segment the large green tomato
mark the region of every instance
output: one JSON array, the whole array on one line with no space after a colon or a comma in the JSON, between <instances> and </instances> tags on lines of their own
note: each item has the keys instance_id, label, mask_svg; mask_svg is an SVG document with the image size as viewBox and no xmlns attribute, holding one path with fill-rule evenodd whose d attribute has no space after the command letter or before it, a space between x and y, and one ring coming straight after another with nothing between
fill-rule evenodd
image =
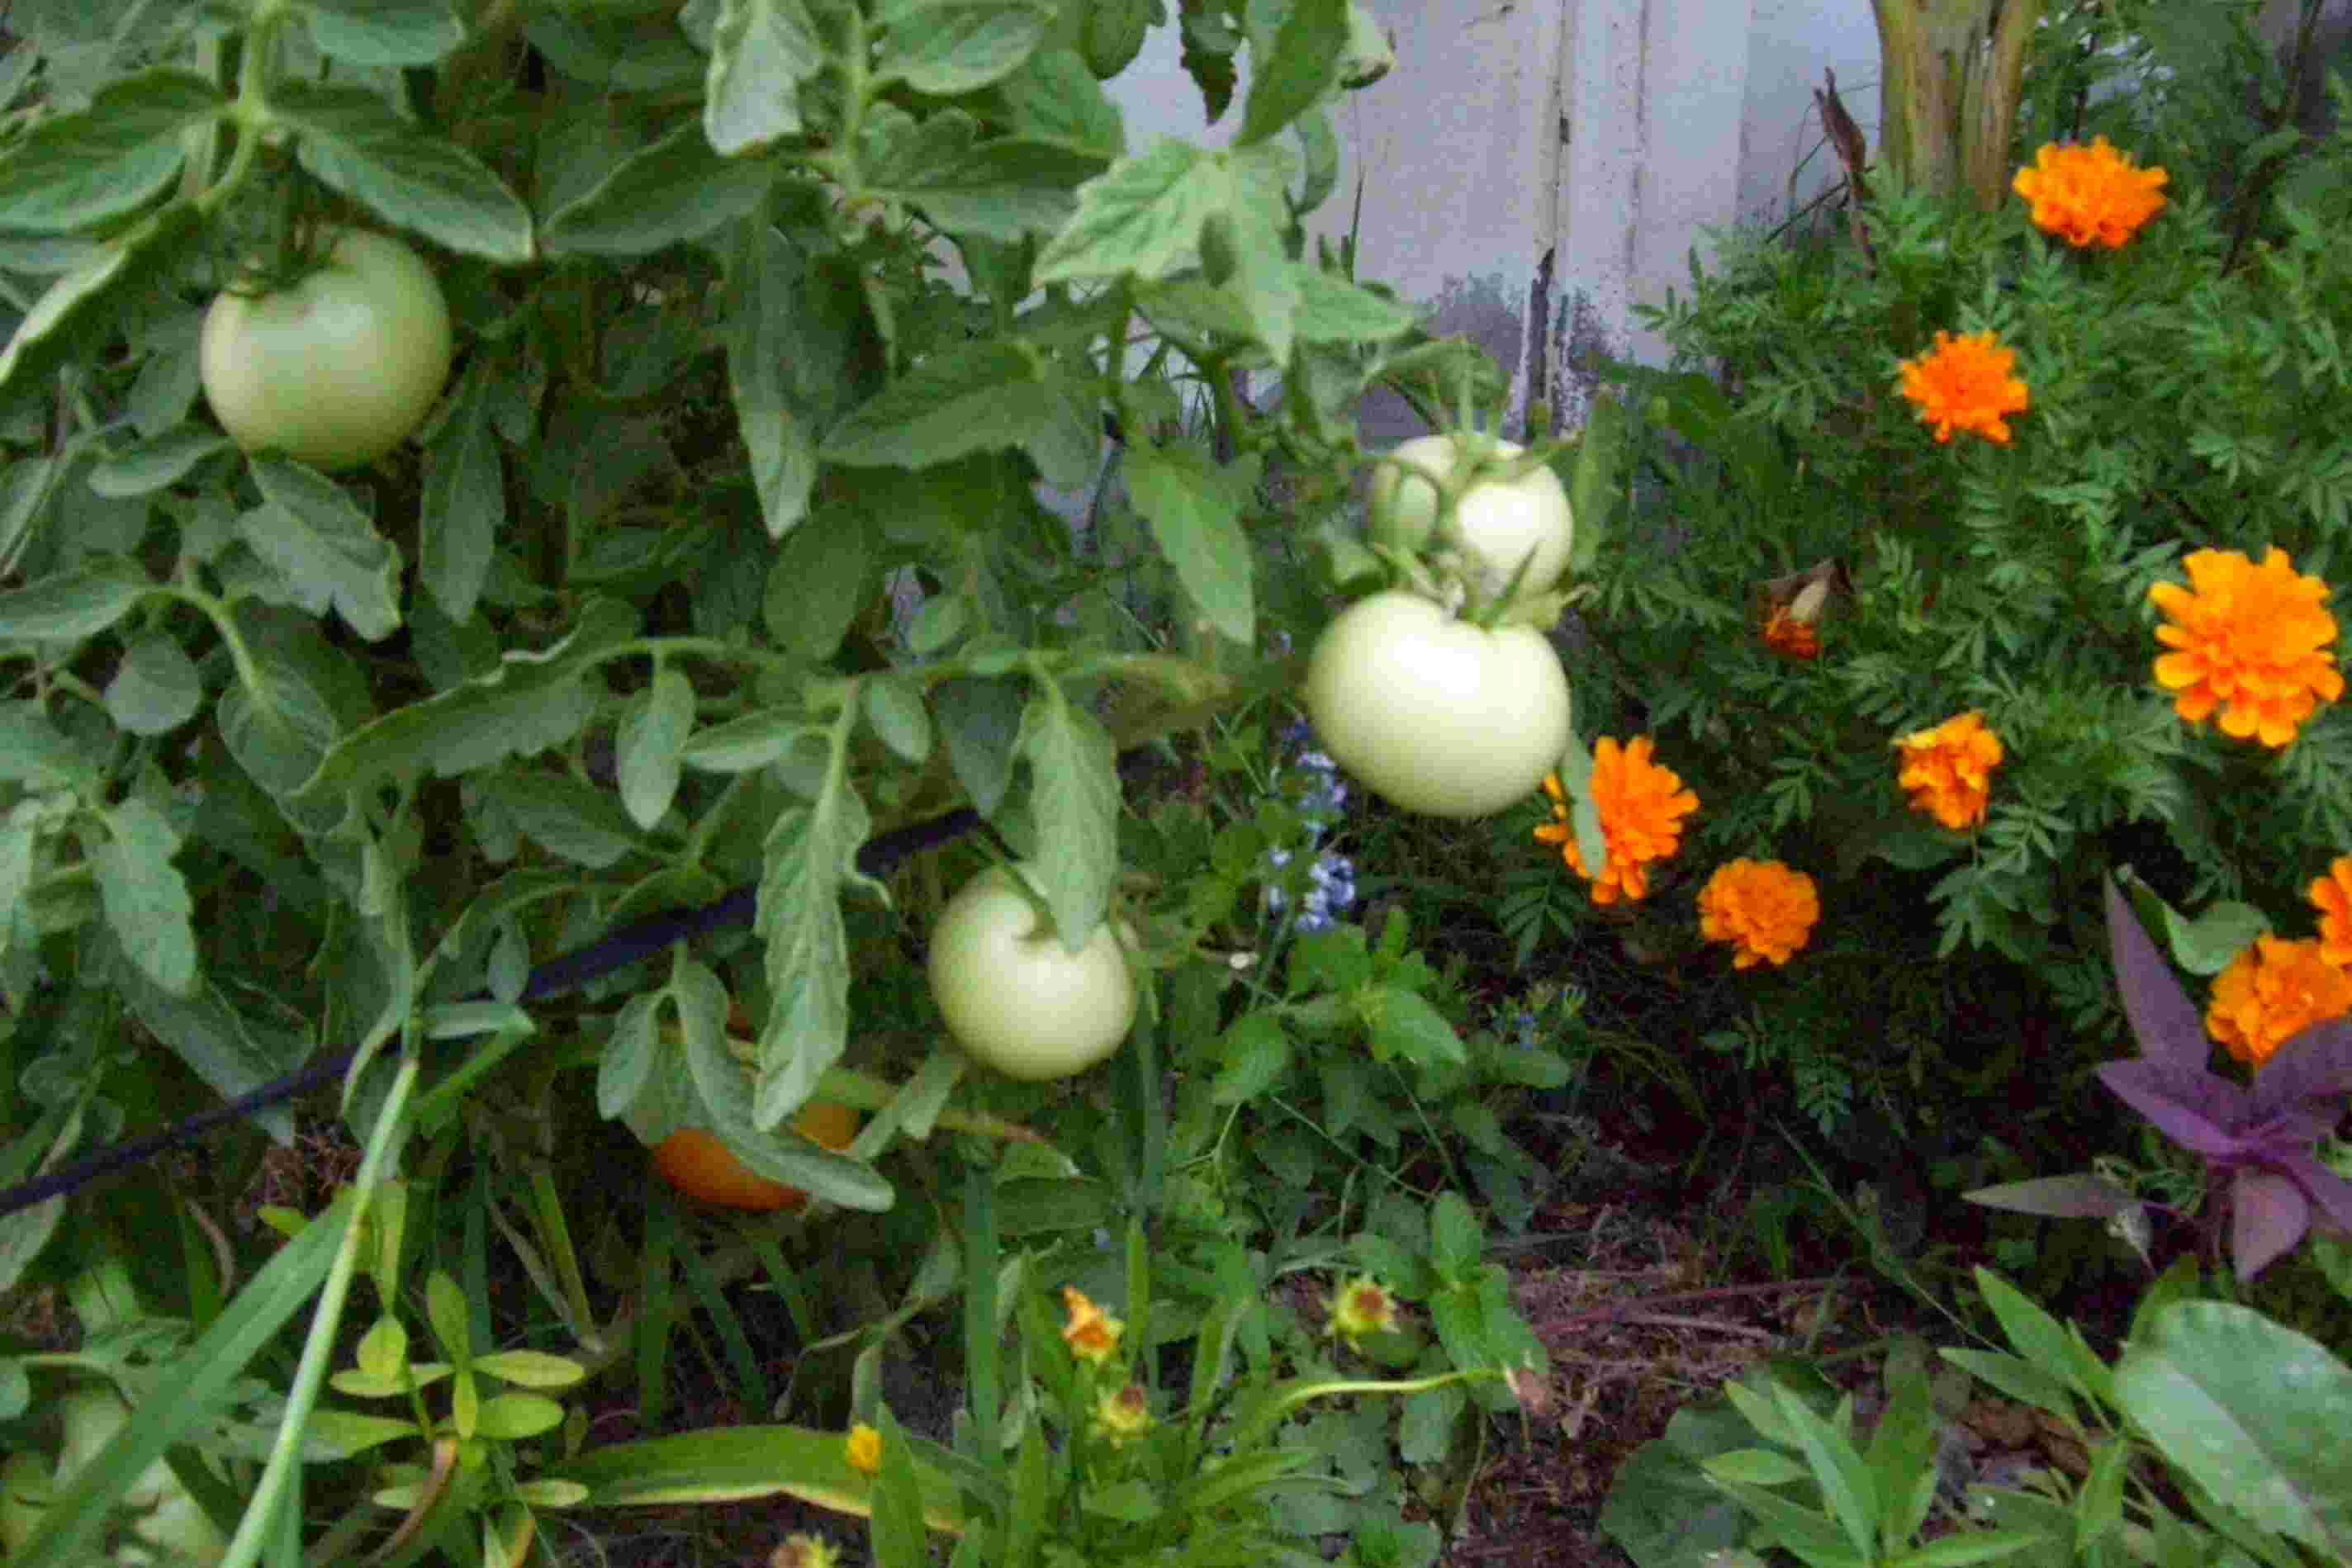
<instances>
[{"instance_id":1,"label":"large green tomato","mask_svg":"<svg viewBox=\"0 0 2352 1568\"><path fill-rule=\"evenodd\" d=\"M1453 519L1454 538L1476 565L1479 591L1489 599L1504 591L1523 561L1533 556L1519 590L1525 595L1550 590L1567 567L1573 540L1572 513L1565 489L1549 468L1538 467L1513 481L1485 480L1475 485L1457 500ZM1377 542L1417 553L1430 546L1436 527L1439 496L1429 480L1402 465L1407 464L1442 477L1450 476L1463 457L1454 436L1431 435L1412 439L1396 447L1373 471L1369 506L1371 538ZM1498 441L1496 455L1509 459L1523 454L1518 444Z\"/></svg>"},{"instance_id":2,"label":"large green tomato","mask_svg":"<svg viewBox=\"0 0 2352 1568\"><path fill-rule=\"evenodd\" d=\"M200 337L200 371L206 400L229 435L248 451L275 451L324 471L372 463L407 438L429 413L447 378L454 349L448 308L435 274L409 246L388 236L352 229L337 237L323 266L287 289L253 297L226 290L208 308Z\"/></svg>"},{"instance_id":3,"label":"large green tomato","mask_svg":"<svg viewBox=\"0 0 2352 1568\"><path fill-rule=\"evenodd\" d=\"M1071 1076L1109 1057L1132 1028L1138 1007L1138 993L1117 938L1108 925L1098 928L1082 949L1074 955L1048 930L1004 867L991 867L970 881L946 904L931 934L929 956L929 988L950 1032L973 1057L1013 1078L1034 1082Z\"/></svg>"},{"instance_id":4,"label":"large green tomato","mask_svg":"<svg viewBox=\"0 0 2352 1568\"><path fill-rule=\"evenodd\" d=\"M1396 807L1424 814L1464 820L1489 814L1533 794L1563 756L1570 733L1570 694L1559 657L1543 634L1521 624L1488 630L1451 616L1443 607L1413 594L1393 591L1375 593L1351 606L1327 627L1312 653L1303 699L1320 747L1363 784Z\"/></svg>"}]
</instances>

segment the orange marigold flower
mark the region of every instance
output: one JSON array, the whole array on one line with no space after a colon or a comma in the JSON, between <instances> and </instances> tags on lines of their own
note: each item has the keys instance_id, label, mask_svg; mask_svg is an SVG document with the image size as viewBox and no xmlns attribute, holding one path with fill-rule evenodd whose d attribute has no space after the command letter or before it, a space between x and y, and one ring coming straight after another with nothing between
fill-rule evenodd
<instances>
[{"instance_id":1,"label":"orange marigold flower","mask_svg":"<svg viewBox=\"0 0 2352 1568\"><path fill-rule=\"evenodd\" d=\"M845 1456L851 1468L867 1475L877 1474L881 1461L881 1436L877 1428L860 1421L853 1425L845 1439Z\"/></svg>"},{"instance_id":2,"label":"orange marigold flower","mask_svg":"<svg viewBox=\"0 0 2352 1568\"><path fill-rule=\"evenodd\" d=\"M1682 819L1696 810L1699 800L1675 772L1652 762L1653 739L1641 736L1622 748L1612 737L1597 741L1591 786L1605 845L1604 864L1597 879L1586 865L1576 841L1571 816L1557 775L1546 778L1544 788L1551 801L1555 821L1534 830L1538 841L1559 846L1565 863L1592 884L1591 896L1599 905L1644 898L1648 891L1646 863L1671 857L1678 850Z\"/></svg>"},{"instance_id":3,"label":"orange marigold flower","mask_svg":"<svg viewBox=\"0 0 2352 1568\"><path fill-rule=\"evenodd\" d=\"M1910 807L1933 816L1947 828L1957 831L1980 823L1985 818L1990 772L2004 759L2000 739L1985 727L1979 714L1971 710L1930 728L1897 737L1893 744L1905 754L1897 783L1911 794Z\"/></svg>"},{"instance_id":4,"label":"orange marigold flower","mask_svg":"<svg viewBox=\"0 0 2352 1568\"><path fill-rule=\"evenodd\" d=\"M1934 349L1900 364L1902 394L1916 405L1919 420L1934 426L1937 441L1948 444L1955 428L1970 432L1998 444L2007 445L2011 435L2004 416L2025 412L2029 406L2028 386L2013 374L2015 351L1997 346L1990 331L1958 337L1938 330Z\"/></svg>"},{"instance_id":5,"label":"orange marigold flower","mask_svg":"<svg viewBox=\"0 0 2352 1568\"><path fill-rule=\"evenodd\" d=\"M1399 1322L1394 1296L1370 1276L1360 1276L1342 1286L1326 1303L1328 1313L1328 1332L1354 1344L1370 1334L1394 1331Z\"/></svg>"},{"instance_id":6,"label":"orange marigold flower","mask_svg":"<svg viewBox=\"0 0 2352 1568\"><path fill-rule=\"evenodd\" d=\"M2323 959L2339 966L2352 966L2352 855L2336 859L2324 875L2311 883L2307 897L2321 914L2319 939Z\"/></svg>"},{"instance_id":7,"label":"orange marigold flower","mask_svg":"<svg viewBox=\"0 0 2352 1568\"><path fill-rule=\"evenodd\" d=\"M1118 1351L1123 1331L1123 1322L1102 1312L1088 1298L1074 1288L1066 1287L1063 1293L1068 1318L1061 1333L1075 1357L1099 1366Z\"/></svg>"},{"instance_id":8,"label":"orange marigold flower","mask_svg":"<svg viewBox=\"0 0 2352 1568\"><path fill-rule=\"evenodd\" d=\"M2090 145L2046 143L2037 152L2034 166L2019 171L2012 188L2031 204L2032 221L2044 232L2059 236L2075 249L2099 246L2119 249L2167 204L2158 188L2166 183L2168 176L2163 168L2140 169L2100 136Z\"/></svg>"},{"instance_id":9,"label":"orange marigold flower","mask_svg":"<svg viewBox=\"0 0 2352 1568\"><path fill-rule=\"evenodd\" d=\"M1807 943L1819 916L1818 897L1813 879L1778 862L1759 862L1743 858L1727 862L1714 873L1698 897L1703 937L1734 945L1736 968L1747 968L1767 960L1780 967Z\"/></svg>"},{"instance_id":10,"label":"orange marigold flower","mask_svg":"<svg viewBox=\"0 0 2352 1568\"><path fill-rule=\"evenodd\" d=\"M2319 703L2337 700L2346 685L2335 655L2324 650L2337 635L2336 621L2324 606L2330 590L2323 580L2295 573L2284 550L2273 547L2258 569L2243 552L2200 549L2183 559L2191 587L2167 582L2151 586L2149 597L2171 623L2157 627L2157 639L2174 652L2159 654L2153 664L2156 681L2175 695L2176 712L2186 721L2198 724L2221 708L2220 728L2236 738L2253 737L2273 748L2287 746Z\"/></svg>"},{"instance_id":11,"label":"orange marigold flower","mask_svg":"<svg viewBox=\"0 0 2352 1568\"><path fill-rule=\"evenodd\" d=\"M1762 632L1762 639L1769 648L1786 658L1798 661L1809 661L1817 657L1820 650L1819 637L1814 624L1797 618L1790 606L1781 605L1772 608Z\"/></svg>"},{"instance_id":12,"label":"orange marigold flower","mask_svg":"<svg viewBox=\"0 0 2352 1568\"><path fill-rule=\"evenodd\" d=\"M2235 1058L2259 1068L2283 1043L2306 1028L2352 1012L2352 974L2326 959L2319 941L2284 939L2265 936L2232 960L2217 978L2205 1020L2209 1031Z\"/></svg>"}]
</instances>

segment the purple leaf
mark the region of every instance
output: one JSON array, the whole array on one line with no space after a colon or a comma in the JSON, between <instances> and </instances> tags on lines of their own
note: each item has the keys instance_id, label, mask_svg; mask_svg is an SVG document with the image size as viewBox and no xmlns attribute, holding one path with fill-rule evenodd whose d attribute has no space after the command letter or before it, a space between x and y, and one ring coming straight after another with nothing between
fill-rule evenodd
<instances>
[{"instance_id":1,"label":"purple leaf","mask_svg":"<svg viewBox=\"0 0 2352 1568\"><path fill-rule=\"evenodd\" d=\"M2340 1113L2340 1098L2352 1091L2352 1020L2338 1019L2309 1027L2283 1042L2269 1061L2254 1075L2253 1096L2259 1109L2310 1101L2339 1101L2335 1109Z\"/></svg>"},{"instance_id":2,"label":"purple leaf","mask_svg":"<svg viewBox=\"0 0 2352 1568\"><path fill-rule=\"evenodd\" d=\"M2295 1183L2311 1200L2318 1206L2326 1218L2347 1231L2352 1231L2352 1184L2326 1166L2309 1153L2296 1152L2271 1162L2273 1168Z\"/></svg>"},{"instance_id":3,"label":"purple leaf","mask_svg":"<svg viewBox=\"0 0 2352 1568\"><path fill-rule=\"evenodd\" d=\"M2175 1073L2201 1073L2211 1051L2201 1019L2110 877L2105 885L2111 947L2122 1001L2144 1058Z\"/></svg>"},{"instance_id":4,"label":"purple leaf","mask_svg":"<svg viewBox=\"0 0 2352 1568\"><path fill-rule=\"evenodd\" d=\"M2269 1171L2244 1167L2237 1172L2231 1189L2231 1253L2238 1279L2247 1281L2299 1242L2308 1228L2312 1207L2303 1190L2293 1181Z\"/></svg>"},{"instance_id":5,"label":"purple leaf","mask_svg":"<svg viewBox=\"0 0 2352 1568\"><path fill-rule=\"evenodd\" d=\"M2137 1201L2126 1189L2104 1177L2087 1173L2031 1179L1973 1190L1961 1195L1968 1201L2006 1210L2062 1218L2108 1218L2137 1205Z\"/></svg>"},{"instance_id":6,"label":"purple leaf","mask_svg":"<svg viewBox=\"0 0 2352 1568\"><path fill-rule=\"evenodd\" d=\"M2242 1090L2201 1071L2199 1075L2211 1086L2201 1097L2202 1107L2181 1098L2178 1092L2180 1074L2167 1072L2161 1064L2145 1060L2104 1062L2095 1071L2103 1083L2172 1141L2187 1150L2210 1159L2234 1158L2247 1154L2250 1145L2235 1134L2234 1124L2242 1118ZM2229 1120L2218 1121L2208 1112L2219 1108Z\"/></svg>"}]
</instances>

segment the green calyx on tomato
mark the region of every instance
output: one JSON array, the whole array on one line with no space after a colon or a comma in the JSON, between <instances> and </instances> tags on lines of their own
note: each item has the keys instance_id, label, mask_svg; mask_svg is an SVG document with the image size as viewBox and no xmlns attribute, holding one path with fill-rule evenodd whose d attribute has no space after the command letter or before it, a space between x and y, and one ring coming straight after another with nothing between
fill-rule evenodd
<instances>
[{"instance_id":1,"label":"green calyx on tomato","mask_svg":"<svg viewBox=\"0 0 2352 1568\"><path fill-rule=\"evenodd\" d=\"M1437 603L1410 592L1386 590L1357 601L1327 626L1312 652L1302 698L1320 747L1368 789L1402 810L1463 820L1487 815L1532 795L1559 762L1570 735L1570 693L1559 656L1542 632L1522 624L1486 627L1454 618Z\"/></svg>"},{"instance_id":2,"label":"green calyx on tomato","mask_svg":"<svg viewBox=\"0 0 2352 1568\"><path fill-rule=\"evenodd\" d=\"M1136 985L1111 925L1101 925L1076 954L1059 939L1029 891L1014 882L1020 869L999 866L978 873L948 901L931 932L927 969L932 994L951 1035L977 1060L1013 1078L1033 1082L1068 1077L1108 1058L1134 1025L1139 1001Z\"/></svg>"},{"instance_id":3,"label":"green calyx on tomato","mask_svg":"<svg viewBox=\"0 0 2352 1568\"><path fill-rule=\"evenodd\" d=\"M1573 517L1565 488L1549 467L1535 465L1514 476L1486 476L1486 465L1509 466L1525 450L1507 441L1493 440L1486 461L1465 486L1459 473L1470 455L1465 438L1440 434L1409 439L1391 451L1374 469L1370 496L1370 530L1372 542L1412 554L1450 545L1463 552L1476 596L1488 601L1501 597L1517 577L1517 598L1525 600L1549 591L1567 568L1573 542ZM1447 493L1455 491L1450 513L1445 507Z\"/></svg>"},{"instance_id":4,"label":"green calyx on tomato","mask_svg":"<svg viewBox=\"0 0 2352 1568\"><path fill-rule=\"evenodd\" d=\"M203 322L199 356L201 381L208 404L230 436L247 452L277 452L323 471L345 469L374 461L409 437L430 413L446 381L455 348L448 308L434 272L407 244L386 235L352 229L336 235L317 267L285 287L252 295L228 289L214 298Z\"/></svg>"}]
</instances>

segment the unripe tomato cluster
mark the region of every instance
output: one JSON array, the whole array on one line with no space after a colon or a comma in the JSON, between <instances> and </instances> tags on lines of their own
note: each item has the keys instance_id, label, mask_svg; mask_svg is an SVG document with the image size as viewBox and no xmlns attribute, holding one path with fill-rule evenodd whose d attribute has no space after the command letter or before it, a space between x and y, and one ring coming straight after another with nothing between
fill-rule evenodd
<instances>
[{"instance_id":1,"label":"unripe tomato cluster","mask_svg":"<svg viewBox=\"0 0 2352 1568\"><path fill-rule=\"evenodd\" d=\"M1402 810L1463 820L1489 814L1531 795L1558 766L1570 738L1570 694L1559 657L1543 633L1525 624L1479 625L1416 593L1394 590L1371 594L1343 612L1323 632L1313 652L1302 698L1322 748L1376 794ZM1404 443L1375 470L1370 494L1370 531L1375 542L1412 555L1447 546L1460 558L1474 608L1493 605L1513 588L1521 598L1548 593L1566 570L1573 540L1573 521L1565 490L1549 468L1538 466L1513 478L1479 478L1458 496L1446 517L1439 486L1450 481L1466 455L1457 438L1434 434ZM1522 455L1519 446L1496 441L1491 456L1503 462Z\"/></svg>"}]
</instances>

